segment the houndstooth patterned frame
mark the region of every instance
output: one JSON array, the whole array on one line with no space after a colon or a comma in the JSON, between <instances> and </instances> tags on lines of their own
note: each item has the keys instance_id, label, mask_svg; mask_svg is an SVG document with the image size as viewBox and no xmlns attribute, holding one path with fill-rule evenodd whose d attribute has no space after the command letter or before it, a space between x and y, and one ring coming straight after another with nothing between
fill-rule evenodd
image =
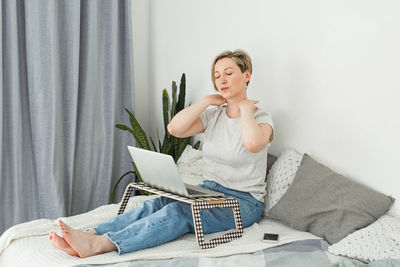
<instances>
[{"instance_id":1,"label":"houndstooth patterned frame","mask_svg":"<svg viewBox=\"0 0 400 267\"><path fill-rule=\"evenodd\" d=\"M130 197L133 191L136 190L132 183L130 184L128 184L126 188L118 209L117 215L123 214L124 212Z\"/></svg>"},{"instance_id":2,"label":"houndstooth patterned frame","mask_svg":"<svg viewBox=\"0 0 400 267\"><path fill-rule=\"evenodd\" d=\"M138 189L143 190L190 204L191 204L196 240L199 247L202 249L212 248L239 238L243 236L243 228L239 205L237 200L233 198L217 197L211 197L191 199L159 190L142 183L130 183L126 188L118 209L118 215L124 213L126 206L133 191ZM202 226L200 210L211 209L212 208L231 208L233 212L235 221L236 229L222 235L218 237L214 238L207 242L205 240Z\"/></svg>"},{"instance_id":3,"label":"houndstooth patterned frame","mask_svg":"<svg viewBox=\"0 0 400 267\"><path fill-rule=\"evenodd\" d=\"M218 201L210 201L196 200L192 205L192 210L195 232L197 242L199 247L202 249L212 248L224 243L226 243L239 238L243 236L243 227L240 212L238 201L235 199L229 199L225 198ZM206 242L204 236L202 225L200 212L201 210L215 208L231 208L233 212L235 220L236 230L231 231L223 235L210 240L211 241Z\"/></svg>"}]
</instances>

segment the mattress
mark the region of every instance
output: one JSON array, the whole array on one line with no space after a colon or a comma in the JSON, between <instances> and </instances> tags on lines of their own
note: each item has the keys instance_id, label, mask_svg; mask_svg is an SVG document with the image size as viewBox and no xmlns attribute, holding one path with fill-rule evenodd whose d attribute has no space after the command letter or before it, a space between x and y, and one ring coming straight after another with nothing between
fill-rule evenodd
<instances>
[{"instance_id":1,"label":"mattress","mask_svg":"<svg viewBox=\"0 0 400 267\"><path fill-rule=\"evenodd\" d=\"M111 252L83 259L71 256L51 246L48 239L48 233L52 231L59 232L56 220L37 220L11 227L0 238L0 266L45 266L89 266L93 265L114 266L237 266L248 266L248 262L253 266L334 266L342 261L349 263L363 264L361 262L330 254L326 250L328 244L320 238L307 232L298 231L272 219L262 218L259 222L244 230L244 237L214 248L201 250L197 245L194 234L187 234L171 242L155 247L120 255L115 252ZM62 219L72 227L83 230L89 229L100 223L105 221L116 215L118 206L114 204L102 206L86 213ZM271 232L280 234L280 240L276 243L266 243L261 241L264 232ZM144 201L155 196L137 196L131 198L126 209L134 208ZM205 237L210 238L221 233L212 234Z\"/></svg>"}]
</instances>

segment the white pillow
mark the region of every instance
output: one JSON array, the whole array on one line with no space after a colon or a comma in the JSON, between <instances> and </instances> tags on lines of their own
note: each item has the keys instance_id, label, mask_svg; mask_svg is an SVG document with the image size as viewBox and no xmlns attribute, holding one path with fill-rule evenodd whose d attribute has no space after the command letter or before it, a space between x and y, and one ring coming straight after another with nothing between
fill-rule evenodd
<instances>
[{"instance_id":1,"label":"white pillow","mask_svg":"<svg viewBox=\"0 0 400 267\"><path fill-rule=\"evenodd\" d=\"M265 203L264 216L276 204L291 185L294 179L296 173L300 165L303 155L291 147L283 152L277 159L272 166L267 176L267 185Z\"/></svg>"},{"instance_id":2,"label":"white pillow","mask_svg":"<svg viewBox=\"0 0 400 267\"><path fill-rule=\"evenodd\" d=\"M400 218L388 215L384 215L375 222L364 228L352 233L340 241L328 247L328 252L333 254L346 256L366 261L372 261L387 258L400 259Z\"/></svg>"},{"instance_id":3,"label":"white pillow","mask_svg":"<svg viewBox=\"0 0 400 267\"><path fill-rule=\"evenodd\" d=\"M201 184L204 180L202 173L202 151L195 149L191 146L187 145L177 162L178 171L184 182L189 184L196 185Z\"/></svg>"}]
</instances>

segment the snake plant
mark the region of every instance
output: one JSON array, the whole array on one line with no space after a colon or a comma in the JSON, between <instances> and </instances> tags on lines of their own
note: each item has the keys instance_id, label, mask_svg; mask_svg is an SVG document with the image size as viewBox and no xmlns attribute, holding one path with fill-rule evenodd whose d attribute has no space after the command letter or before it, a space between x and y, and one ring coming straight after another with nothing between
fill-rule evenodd
<instances>
[{"instance_id":1,"label":"snake plant","mask_svg":"<svg viewBox=\"0 0 400 267\"><path fill-rule=\"evenodd\" d=\"M130 126L122 124L117 124L115 127L122 130L127 131L132 134L137 143L138 147L149 150L171 155L174 159L176 163L186 146L190 141L192 137L182 138L171 136L167 130L167 125L174 116L185 107L186 85L186 80L184 72L181 77L179 88L179 93L177 98L177 85L175 81L172 82L172 102L170 106L171 101L167 90L165 88L162 92L162 104L164 128L164 134L163 141L160 140L158 130L157 131L157 147L150 135L147 135L131 111L125 108L126 112L129 114L130 122ZM116 191L120 182L130 174L135 174L138 182L142 182L142 179L138 170L134 162L132 162L133 170L127 172L120 177L114 187L109 203L113 203L115 198ZM201 142L197 142L193 147L197 149Z\"/></svg>"}]
</instances>

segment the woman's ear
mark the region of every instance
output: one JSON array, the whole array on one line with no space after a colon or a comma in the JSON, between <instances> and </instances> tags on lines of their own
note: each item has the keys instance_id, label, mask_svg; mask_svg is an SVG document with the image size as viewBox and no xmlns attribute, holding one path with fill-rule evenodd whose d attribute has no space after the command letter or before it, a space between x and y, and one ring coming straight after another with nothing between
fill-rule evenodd
<instances>
[{"instance_id":1,"label":"woman's ear","mask_svg":"<svg viewBox=\"0 0 400 267\"><path fill-rule=\"evenodd\" d=\"M245 75L246 83L248 83L249 82L251 77L251 73L250 70L246 70L244 73Z\"/></svg>"}]
</instances>

